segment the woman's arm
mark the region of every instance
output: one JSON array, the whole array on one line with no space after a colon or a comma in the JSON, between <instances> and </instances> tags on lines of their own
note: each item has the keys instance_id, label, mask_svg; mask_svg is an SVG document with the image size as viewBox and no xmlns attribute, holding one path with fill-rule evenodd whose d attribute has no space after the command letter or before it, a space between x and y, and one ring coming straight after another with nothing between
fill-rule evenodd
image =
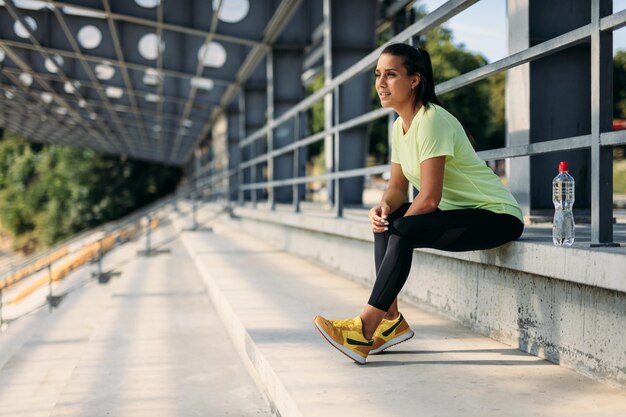
<instances>
[{"instance_id":1,"label":"woman's arm","mask_svg":"<svg viewBox=\"0 0 626 417\"><path fill-rule=\"evenodd\" d=\"M386 190L379 204L371 209L368 216L372 224L374 232L380 233L387 229L388 223L386 219L388 214L396 210L406 199L409 183L402 171L401 164L391 162L391 176Z\"/></svg>"},{"instance_id":2,"label":"woman's arm","mask_svg":"<svg viewBox=\"0 0 626 417\"><path fill-rule=\"evenodd\" d=\"M405 202L408 190L409 182L404 175L400 164L395 163L391 163L391 176L386 190L381 199L381 206L386 205L389 210L387 214L394 211Z\"/></svg>"},{"instance_id":3,"label":"woman's arm","mask_svg":"<svg viewBox=\"0 0 626 417\"><path fill-rule=\"evenodd\" d=\"M424 160L420 165L420 182L421 188L418 195L415 198L404 216L424 214L432 212L437 209L442 196L445 161L446 156L439 156Z\"/></svg>"}]
</instances>

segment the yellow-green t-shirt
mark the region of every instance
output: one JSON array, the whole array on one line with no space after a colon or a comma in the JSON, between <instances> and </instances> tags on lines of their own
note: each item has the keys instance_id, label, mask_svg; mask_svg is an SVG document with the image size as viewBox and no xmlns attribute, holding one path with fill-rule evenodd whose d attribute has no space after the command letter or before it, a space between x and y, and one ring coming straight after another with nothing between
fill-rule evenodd
<instances>
[{"instance_id":1,"label":"yellow-green t-shirt","mask_svg":"<svg viewBox=\"0 0 626 417\"><path fill-rule=\"evenodd\" d=\"M427 111L423 105L414 118L406 134L403 133L402 119L398 118L394 124L392 134L392 150L391 161L401 165L405 177L415 188L420 189L420 163L429 158L445 156L445 162L442 197L438 207L442 210L448 210L468 208L478 208L512 215L523 221L522 211L513 196L503 185L498 177L475 152L460 122L444 108L431 103Z\"/></svg>"}]
</instances>

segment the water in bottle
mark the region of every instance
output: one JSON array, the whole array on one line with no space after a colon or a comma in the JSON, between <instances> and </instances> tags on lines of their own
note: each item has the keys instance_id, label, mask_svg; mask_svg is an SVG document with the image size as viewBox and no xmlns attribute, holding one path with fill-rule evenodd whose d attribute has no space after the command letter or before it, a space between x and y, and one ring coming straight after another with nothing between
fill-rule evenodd
<instances>
[{"instance_id":1,"label":"water in bottle","mask_svg":"<svg viewBox=\"0 0 626 417\"><path fill-rule=\"evenodd\" d=\"M572 209L575 197L575 182L572 176L568 172L568 163L564 161L559 163L559 173L553 180L553 201L555 209L553 224L553 243L557 246L571 246L575 238L575 227Z\"/></svg>"}]
</instances>

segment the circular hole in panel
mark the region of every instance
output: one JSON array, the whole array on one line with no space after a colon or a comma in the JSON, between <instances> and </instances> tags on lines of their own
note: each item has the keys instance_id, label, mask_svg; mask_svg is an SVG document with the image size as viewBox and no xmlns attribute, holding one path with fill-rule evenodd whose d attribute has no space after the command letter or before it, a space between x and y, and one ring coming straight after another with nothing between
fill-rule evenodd
<instances>
[{"instance_id":1,"label":"circular hole in panel","mask_svg":"<svg viewBox=\"0 0 626 417\"><path fill-rule=\"evenodd\" d=\"M158 55L158 47L160 43L160 48L162 54L165 49L165 45L162 39L159 43L159 38L156 34L150 33L143 36L140 40L138 44L138 48L141 56L149 60L153 60L157 59Z\"/></svg>"},{"instance_id":2,"label":"circular hole in panel","mask_svg":"<svg viewBox=\"0 0 626 417\"><path fill-rule=\"evenodd\" d=\"M50 58L46 58L44 62L44 67L45 65L46 70L52 73L57 73L58 69L63 66L64 62L63 58L60 55L56 54Z\"/></svg>"},{"instance_id":3,"label":"circular hole in panel","mask_svg":"<svg viewBox=\"0 0 626 417\"><path fill-rule=\"evenodd\" d=\"M123 95L123 89L118 87L108 86L105 91L107 97L117 99L121 98Z\"/></svg>"},{"instance_id":4,"label":"circular hole in panel","mask_svg":"<svg viewBox=\"0 0 626 417\"><path fill-rule=\"evenodd\" d=\"M8 91L5 91L5 97L8 99L13 99L14 97L14 93L10 91L6 90Z\"/></svg>"},{"instance_id":5,"label":"circular hole in panel","mask_svg":"<svg viewBox=\"0 0 626 417\"><path fill-rule=\"evenodd\" d=\"M78 38L79 42L84 48L88 49L92 49L97 48L100 44L102 40L102 32L96 27L92 25L87 25L80 29L78 33Z\"/></svg>"},{"instance_id":6,"label":"circular hole in panel","mask_svg":"<svg viewBox=\"0 0 626 417\"><path fill-rule=\"evenodd\" d=\"M219 15L219 19L225 22L230 23L236 23L244 19L248 14L250 5L248 0L223 0ZM213 0L213 11L217 10L219 6L220 0Z\"/></svg>"},{"instance_id":7,"label":"circular hole in panel","mask_svg":"<svg viewBox=\"0 0 626 417\"><path fill-rule=\"evenodd\" d=\"M33 78L31 74L27 73L22 73L19 75L19 79L20 81L24 86L28 87L32 84L33 80Z\"/></svg>"},{"instance_id":8,"label":"circular hole in panel","mask_svg":"<svg viewBox=\"0 0 626 417\"><path fill-rule=\"evenodd\" d=\"M115 68L107 61L106 61L101 64L96 65L95 67L96 77L101 80L108 80L112 79L115 74Z\"/></svg>"},{"instance_id":9,"label":"circular hole in panel","mask_svg":"<svg viewBox=\"0 0 626 417\"><path fill-rule=\"evenodd\" d=\"M223 66L226 60L226 51L222 45L216 42L212 42L208 44L208 49L205 44L199 49L198 54L198 60L203 62L203 65L209 67L219 68Z\"/></svg>"},{"instance_id":10,"label":"circular hole in panel","mask_svg":"<svg viewBox=\"0 0 626 417\"><path fill-rule=\"evenodd\" d=\"M214 86L214 84L213 80L206 78L197 77L193 77L191 81L191 86L199 89L208 90L212 90Z\"/></svg>"},{"instance_id":11,"label":"circular hole in panel","mask_svg":"<svg viewBox=\"0 0 626 417\"><path fill-rule=\"evenodd\" d=\"M148 102L152 102L154 103L159 101L159 95L150 93L145 95L145 100Z\"/></svg>"},{"instance_id":12,"label":"circular hole in panel","mask_svg":"<svg viewBox=\"0 0 626 417\"><path fill-rule=\"evenodd\" d=\"M16 21L14 25L14 30L17 35L21 38L28 39L30 35L29 34L28 30L24 27L20 21ZM37 24L34 18L26 15L23 19L32 31L34 33L37 29Z\"/></svg>"},{"instance_id":13,"label":"circular hole in panel","mask_svg":"<svg viewBox=\"0 0 626 417\"><path fill-rule=\"evenodd\" d=\"M60 106L55 109L55 112L60 115L66 115L67 113L67 109L64 107L60 107Z\"/></svg>"},{"instance_id":14,"label":"circular hole in panel","mask_svg":"<svg viewBox=\"0 0 626 417\"><path fill-rule=\"evenodd\" d=\"M52 102L53 98L53 97L50 93L46 92L42 92L44 93L41 93L41 98L44 103L49 104Z\"/></svg>"},{"instance_id":15,"label":"circular hole in panel","mask_svg":"<svg viewBox=\"0 0 626 417\"><path fill-rule=\"evenodd\" d=\"M95 121L98 117L97 113L93 112L92 111L89 115L89 117L90 119Z\"/></svg>"},{"instance_id":16,"label":"circular hole in panel","mask_svg":"<svg viewBox=\"0 0 626 417\"><path fill-rule=\"evenodd\" d=\"M6 56L4 51L1 47L0 49L0 62L3 62L5 58L5 57Z\"/></svg>"},{"instance_id":17,"label":"circular hole in panel","mask_svg":"<svg viewBox=\"0 0 626 417\"><path fill-rule=\"evenodd\" d=\"M143 83L146 85L151 85L149 86L157 85L159 82L159 75L157 70L152 68L148 68L145 72L143 78Z\"/></svg>"},{"instance_id":18,"label":"circular hole in panel","mask_svg":"<svg viewBox=\"0 0 626 417\"><path fill-rule=\"evenodd\" d=\"M68 94L73 94L79 87L80 89L81 83L78 81L69 81L64 83L64 91Z\"/></svg>"},{"instance_id":19,"label":"circular hole in panel","mask_svg":"<svg viewBox=\"0 0 626 417\"><path fill-rule=\"evenodd\" d=\"M87 103L86 104L86 100L82 99L81 98L78 102L79 107L81 108L85 108Z\"/></svg>"},{"instance_id":20,"label":"circular hole in panel","mask_svg":"<svg viewBox=\"0 0 626 417\"><path fill-rule=\"evenodd\" d=\"M193 122L189 119L185 119L187 120L184 120L182 124L185 128L189 128L193 126Z\"/></svg>"},{"instance_id":21,"label":"circular hole in panel","mask_svg":"<svg viewBox=\"0 0 626 417\"><path fill-rule=\"evenodd\" d=\"M15 7L22 9L35 10L40 10L46 7L46 2L41 0L14 0L14 3Z\"/></svg>"},{"instance_id":22,"label":"circular hole in panel","mask_svg":"<svg viewBox=\"0 0 626 417\"><path fill-rule=\"evenodd\" d=\"M159 5L160 1L161 0L135 0L135 3L140 6L144 8L153 8Z\"/></svg>"}]
</instances>

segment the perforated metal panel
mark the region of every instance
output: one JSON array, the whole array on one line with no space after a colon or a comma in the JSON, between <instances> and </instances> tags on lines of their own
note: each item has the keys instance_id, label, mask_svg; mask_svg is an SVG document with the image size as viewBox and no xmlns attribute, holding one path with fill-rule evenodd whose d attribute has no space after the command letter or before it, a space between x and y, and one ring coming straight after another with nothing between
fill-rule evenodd
<instances>
[{"instance_id":1,"label":"perforated metal panel","mask_svg":"<svg viewBox=\"0 0 626 417\"><path fill-rule=\"evenodd\" d=\"M263 59L273 41L278 37L301 1L297 0L79 0L62 1L0 0L0 125L21 133L33 142L67 144L95 149L102 152L179 165L187 161L197 143L206 137L216 114L237 98L240 88Z\"/></svg>"}]
</instances>

